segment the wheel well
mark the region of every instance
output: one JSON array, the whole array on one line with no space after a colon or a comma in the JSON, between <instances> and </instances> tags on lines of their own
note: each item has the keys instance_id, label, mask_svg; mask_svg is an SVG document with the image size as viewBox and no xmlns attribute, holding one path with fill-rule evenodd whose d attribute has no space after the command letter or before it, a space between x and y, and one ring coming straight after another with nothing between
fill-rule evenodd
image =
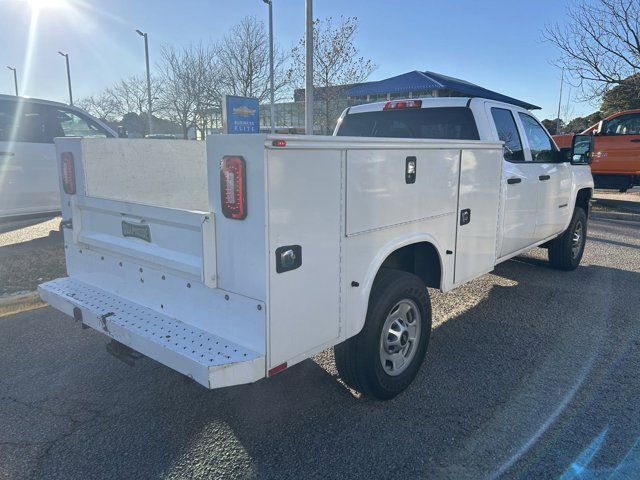
<instances>
[{"instance_id":1,"label":"wheel well","mask_svg":"<svg viewBox=\"0 0 640 480\"><path fill-rule=\"evenodd\" d=\"M435 288L440 288L441 280L441 264L439 255L437 250L430 242L418 242L398 249L391 253L382 263L381 268L386 268L405 271L416 275L424 281L427 286Z\"/></svg>"},{"instance_id":2,"label":"wheel well","mask_svg":"<svg viewBox=\"0 0 640 480\"><path fill-rule=\"evenodd\" d=\"M575 206L580 207L588 214L589 210L589 203L591 199L592 195L592 189L588 188L585 188L578 191Z\"/></svg>"}]
</instances>

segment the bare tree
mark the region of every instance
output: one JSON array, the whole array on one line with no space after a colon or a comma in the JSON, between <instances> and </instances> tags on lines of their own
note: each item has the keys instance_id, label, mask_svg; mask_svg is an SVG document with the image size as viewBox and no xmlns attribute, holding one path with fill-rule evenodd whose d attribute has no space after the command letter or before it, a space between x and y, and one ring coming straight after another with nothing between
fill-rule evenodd
<instances>
[{"instance_id":1,"label":"bare tree","mask_svg":"<svg viewBox=\"0 0 640 480\"><path fill-rule=\"evenodd\" d=\"M219 96L215 91L216 80L214 67L215 63L212 49L200 45L190 46L179 50L173 47L163 47L161 53L161 61L159 65L160 75L162 82L162 90L159 94L159 104L165 116L170 120L180 124L185 139L188 135L189 128L193 126L204 133L207 125L207 119L212 109L219 107Z\"/></svg>"},{"instance_id":2,"label":"bare tree","mask_svg":"<svg viewBox=\"0 0 640 480\"><path fill-rule=\"evenodd\" d=\"M258 98L262 102L269 98L269 77L270 73L269 60L269 43L264 23L251 16L247 16L240 23L231 28L230 32L219 42L215 46L217 79L216 86L218 95L227 94ZM288 80L284 66L286 57L276 45L274 49L274 94L277 100L282 98L288 85Z\"/></svg>"},{"instance_id":3,"label":"bare tree","mask_svg":"<svg viewBox=\"0 0 640 480\"><path fill-rule=\"evenodd\" d=\"M75 105L90 113L92 115L104 121L116 121L119 119L118 114L118 109L114 103L112 96L105 91L101 92L102 93L81 98L75 102Z\"/></svg>"},{"instance_id":4,"label":"bare tree","mask_svg":"<svg viewBox=\"0 0 640 480\"><path fill-rule=\"evenodd\" d=\"M147 87L146 78L138 75L135 75L121 80L111 88L107 89L106 92L112 99L118 114L122 116L128 113L134 113L141 117L146 118L148 114L147 93ZM157 98L162 88L161 83L158 78L153 78L151 84L151 90L152 98Z\"/></svg>"},{"instance_id":5,"label":"bare tree","mask_svg":"<svg viewBox=\"0 0 640 480\"><path fill-rule=\"evenodd\" d=\"M95 116L104 120L113 121L120 121L126 117L129 121L129 128L134 130L143 135L148 133L147 83L144 77L134 75L119 81L112 87L106 89L99 94L86 97L77 102L79 106ZM152 82L152 98L157 98L162 88L160 81L154 78ZM132 116L137 120L131 124ZM156 108L152 114L158 112Z\"/></svg>"},{"instance_id":6,"label":"bare tree","mask_svg":"<svg viewBox=\"0 0 640 480\"><path fill-rule=\"evenodd\" d=\"M314 47L313 58L314 68L313 83L315 88L322 87L323 91L317 94L317 103L321 104L321 113L316 112L314 123L319 123L324 133L328 132L338 116L340 108L336 105L336 101L342 92L339 87L364 81L376 67L373 61L360 55L355 42L357 32L358 22L356 17L340 17L338 24L330 17L323 20L315 19L313 29ZM305 41L304 36L291 52L292 64L288 74L291 83L299 88L303 86L305 75Z\"/></svg>"},{"instance_id":7,"label":"bare tree","mask_svg":"<svg viewBox=\"0 0 640 480\"><path fill-rule=\"evenodd\" d=\"M553 44L560 50L561 56L558 62L578 81L584 95L591 99L598 99L609 89L624 82L628 78L640 72L640 2L636 0L577 0L567 8L567 21L563 24L547 25L543 34L544 38Z\"/></svg>"}]
</instances>

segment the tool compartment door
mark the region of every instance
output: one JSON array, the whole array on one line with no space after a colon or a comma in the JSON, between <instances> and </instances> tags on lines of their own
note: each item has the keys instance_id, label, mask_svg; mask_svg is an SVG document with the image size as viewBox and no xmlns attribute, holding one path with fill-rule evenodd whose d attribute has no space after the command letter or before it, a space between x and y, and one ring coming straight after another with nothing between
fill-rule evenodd
<instances>
[{"instance_id":1,"label":"tool compartment door","mask_svg":"<svg viewBox=\"0 0 640 480\"><path fill-rule=\"evenodd\" d=\"M267 149L269 275L269 330L268 369L286 362L291 364L335 340L339 335L340 309L340 273L343 196L342 152L337 149L301 149L279 150ZM280 269L278 262L282 252L291 263ZM286 250L294 249L295 259L286 256Z\"/></svg>"},{"instance_id":2,"label":"tool compartment door","mask_svg":"<svg viewBox=\"0 0 640 480\"><path fill-rule=\"evenodd\" d=\"M487 149L461 150L460 157L457 223L454 284L459 284L492 270L495 265L498 216L501 180L502 154L500 150Z\"/></svg>"}]
</instances>

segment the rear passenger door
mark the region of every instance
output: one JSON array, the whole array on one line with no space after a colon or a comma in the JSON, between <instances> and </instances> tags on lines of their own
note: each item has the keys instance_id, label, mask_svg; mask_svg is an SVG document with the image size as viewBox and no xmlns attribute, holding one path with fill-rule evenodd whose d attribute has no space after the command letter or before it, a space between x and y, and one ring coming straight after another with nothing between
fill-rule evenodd
<instances>
[{"instance_id":1,"label":"rear passenger door","mask_svg":"<svg viewBox=\"0 0 640 480\"><path fill-rule=\"evenodd\" d=\"M570 164L566 162L559 162L559 156L555 146L547 132L532 115L522 112L518 112L526 143L526 153L532 163L537 167L538 179L537 207L535 233L535 240L541 240L563 231L568 224L571 213L569 206L569 202L571 190L571 177Z\"/></svg>"},{"instance_id":2,"label":"rear passenger door","mask_svg":"<svg viewBox=\"0 0 640 480\"><path fill-rule=\"evenodd\" d=\"M537 167L530 162L526 162L523 142L513 113L510 109L488 103L487 107L489 116L493 121L496 137L501 141L505 142L502 173L502 198L503 202L502 215L502 241L498 243L499 249L497 257L503 257L524 248L532 243L535 232L536 223L538 174Z\"/></svg>"}]
</instances>

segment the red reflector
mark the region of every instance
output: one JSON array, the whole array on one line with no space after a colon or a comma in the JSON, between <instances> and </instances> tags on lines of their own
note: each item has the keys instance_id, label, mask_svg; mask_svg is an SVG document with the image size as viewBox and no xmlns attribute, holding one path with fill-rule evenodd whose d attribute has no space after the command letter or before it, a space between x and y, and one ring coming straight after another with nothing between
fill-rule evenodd
<instances>
[{"instance_id":1,"label":"red reflector","mask_svg":"<svg viewBox=\"0 0 640 480\"><path fill-rule=\"evenodd\" d=\"M221 162L220 180L221 192L221 201L222 211L225 217L233 219L243 219L247 216L246 193L246 171L244 158L240 156L224 156Z\"/></svg>"},{"instance_id":2,"label":"red reflector","mask_svg":"<svg viewBox=\"0 0 640 480\"><path fill-rule=\"evenodd\" d=\"M273 140L272 142L272 146L277 147L285 147L286 145L286 141L281 139L279 140Z\"/></svg>"},{"instance_id":3,"label":"red reflector","mask_svg":"<svg viewBox=\"0 0 640 480\"><path fill-rule=\"evenodd\" d=\"M75 173L74 168L74 160L72 152L63 152L61 155L61 173L63 185L64 192L67 194L72 195L76 193Z\"/></svg>"},{"instance_id":4,"label":"red reflector","mask_svg":"<svg viewBox=\"0 0 640 480\"><path fill-rule=\"evenodd\" d=\"M268 375L270 377L286 369L287 367L287 362L281 364L276 366L269 370Z\"/></svg>"},{"instance_id":5,"label":"red reflector","mask_svg":"<svg viewBox=\"0 0 640 480\"><path fill-rule=\"evenodd\" d=\"M394 101L385 102L384 110L403 109L412 108L421 108L422 104L422 100L396 100Z\"/></svg>"}]
</instances>

